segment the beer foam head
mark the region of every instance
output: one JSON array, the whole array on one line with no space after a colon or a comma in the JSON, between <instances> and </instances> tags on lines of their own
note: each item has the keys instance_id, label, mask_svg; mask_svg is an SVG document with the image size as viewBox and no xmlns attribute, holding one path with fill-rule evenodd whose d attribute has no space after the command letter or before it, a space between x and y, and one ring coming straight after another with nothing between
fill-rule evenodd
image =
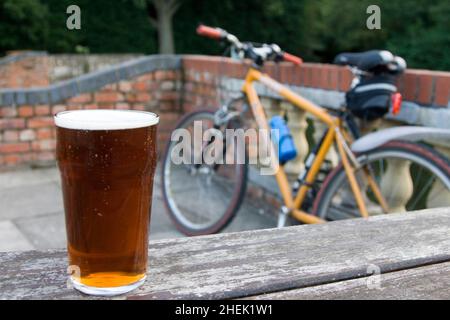
<instances>
[{"instance_id":1,"label":"beer foam head","mask_svg":"<svg viewBox=\"0 0 450 320\"><path fill-rule=\"evenodd\" d=\"M159 118L155 113L133 110L84 110L64 111L57 114L54 116L56 126L69 129L88 130L114 130L140 128L155 125L159 122Z\"/></svg>"}]
</instances>

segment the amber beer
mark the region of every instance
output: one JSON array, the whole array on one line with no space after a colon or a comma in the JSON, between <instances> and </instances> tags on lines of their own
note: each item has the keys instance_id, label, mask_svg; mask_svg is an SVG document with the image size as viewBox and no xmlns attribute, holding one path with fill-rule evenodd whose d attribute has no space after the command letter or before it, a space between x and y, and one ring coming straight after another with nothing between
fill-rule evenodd
<instances>
[{"instance_id":1,"label":"amber beer","mask_svg":"<svg viewBox=\"0 0 450 320\"><path fill-rule=\"evenodd\" d=\"M76 289L88 294L109 295L119 294L132 290L144 282L147 268L148 236L153 180L156 162L156 128L159 116L149 112L114 110L78 110L58 113L55 117L57 129L57 160L61 175L65 212L71 281Z\"/></svg>"}]
</instances>

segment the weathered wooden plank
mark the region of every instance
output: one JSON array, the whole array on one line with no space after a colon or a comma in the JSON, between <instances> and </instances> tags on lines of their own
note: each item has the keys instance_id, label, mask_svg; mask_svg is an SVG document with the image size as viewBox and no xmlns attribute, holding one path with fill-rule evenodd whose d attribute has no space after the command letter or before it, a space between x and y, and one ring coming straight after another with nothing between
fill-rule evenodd
<instances>
[{"instance_id":1,"label":"weathered wooden plank","mask_svg":"<svg viewBox=\"0 0 450 320\"><path fill-rule=\"evenodd\" d=\"M368 220L358 219L318 225L311 225L189 238L156 241L150 243L150 263L147 283L136 291L120 298L140 299L189 298L235 298L318 285L367 275L369 266L375 265L385 272L426 264L450 260L450 208L413 213L378 216ZM58 298L76 299L86 297L71 289L65 288L65 277L66 260L64 251L8 253L0 254L0 299L25 298L39 299Z\"/></svg>"},{"instance_id":2,"label":"weathered wooden plank","mask_svg":"<svg viewBox=\"0 0 450 320\"><path fill-rule=\"evenodd\" d=\"M396 299L433 299L446 300L450 299L450 262L447 262L410 269L344 281L322 285L249 297L245 298L258 300L262 299L312 300L322 299L331 300L354 299L367 299L371 300L382 299L387 299L391 300Z\"/></svg>"}]
</instances>

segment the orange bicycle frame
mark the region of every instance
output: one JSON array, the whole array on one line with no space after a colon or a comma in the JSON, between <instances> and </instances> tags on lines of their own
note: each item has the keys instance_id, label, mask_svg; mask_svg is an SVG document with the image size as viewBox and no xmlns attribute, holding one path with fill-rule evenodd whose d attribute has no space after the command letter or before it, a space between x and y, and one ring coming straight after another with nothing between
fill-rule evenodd
<instances>
[{"instance_id":1,"label":"orange bicycle frame","mask_svg":"<svg viewBox=\"0 0 450 320\"><path fill-rule=\"evenodd\" d=\"M339 153L353 193L360 212L363 217L369 216L364 202L362 192L357 183L354 171L345 148L346 142L343 136L340 132L341 124L341 120L337 117L332 116L323 108L314 104L298 95L260 71L253 68L249 68L242 90L246 95L257 124L260 129L270 130L265 113L257 93L252 83L258 81L269 88L294 105L306 112L311 114L327 125L329 129L305 178L305 182L300 187L295 197L292 194L290 185L285 171L283 167L279 165L273 144L269 141L271 149L270 155L272 164L276 164L276 169L275 176L285 205L291 214L300 221L306 223L321 223L325 221L312 214L305 212L300 209L310 187L314 181L322 165L329 150L335 141Z\"/></svg>"}]
</instances>

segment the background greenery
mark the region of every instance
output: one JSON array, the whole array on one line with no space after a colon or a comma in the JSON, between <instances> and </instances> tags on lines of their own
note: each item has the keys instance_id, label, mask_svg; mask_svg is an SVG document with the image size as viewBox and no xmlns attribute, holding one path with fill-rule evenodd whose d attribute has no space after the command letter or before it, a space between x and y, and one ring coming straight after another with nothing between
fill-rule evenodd
<instances>
[{"instance_id":1,"label":"background greenery","mask_svg":"<svg viewBox=\"0 0 450 320\"><path fill-rule=\"evenodd\" d=\"M173 22L175 45L177 53L220 54L222 49L215 42L206 40L195 35L195 28L199 22L224 28L245 40L277 43L285 50L302 56L309 61L330 62L337 53L344 51L355 51L373 49L387 49L406 58L409 67L450 70L450 1L443 0L260 0L181 0L182 4L174 15ZM83 51L83 47L92 53L138 52L154 53L158 51L157 33L149 18L155 14L147 7L138 5L132 0L0 0L0 52L21 49L45 50L56 53ZM369 4L378 4L382 9L382 30L367 30L366 25L366 9ZM66 8L71 4L79 4L82 14L82 29L70 31L66 27Z\"/></svg>"}]
</instances>

